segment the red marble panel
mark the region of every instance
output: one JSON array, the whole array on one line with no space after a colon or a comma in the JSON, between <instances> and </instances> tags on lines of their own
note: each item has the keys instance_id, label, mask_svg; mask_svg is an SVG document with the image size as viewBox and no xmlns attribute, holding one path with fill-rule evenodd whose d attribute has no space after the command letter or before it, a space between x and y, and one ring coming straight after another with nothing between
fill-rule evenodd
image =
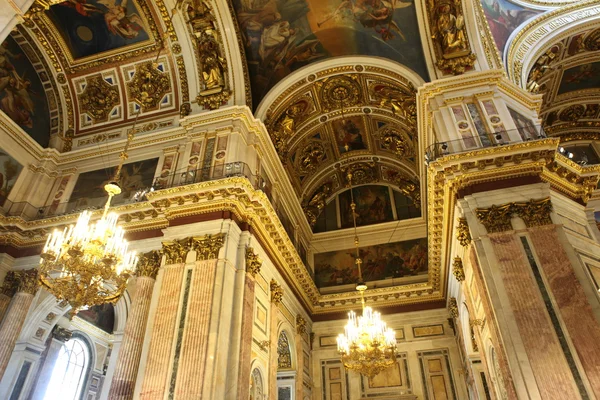
<instances>
[{"instance_id":1,"label":"red marble panel","mask_svg":"<svg viewBox=\"0 0 600 400\"><path fill-rule=\"evenodd\" d=\"M250 382L252 357L251 355L253 332L254 318L255 280L247 273L245 279L242 312L241 335L239 365L238 394L237 399L245 399L249 398L249 394L250 385L244 382Z\"/></svg>"}]
</instances>

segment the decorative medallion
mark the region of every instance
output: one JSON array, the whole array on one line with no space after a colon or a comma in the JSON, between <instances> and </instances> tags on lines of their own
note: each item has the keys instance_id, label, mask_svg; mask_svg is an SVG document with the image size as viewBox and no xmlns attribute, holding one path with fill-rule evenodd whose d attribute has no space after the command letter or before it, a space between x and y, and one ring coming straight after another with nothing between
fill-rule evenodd
<instances>
[{"instance_id":1,"label":"decorative medallion","mask_svg":"<svg viewBox=\"0 0 600 400\"><path fill-rule=\"evenodd\" d=\"M338 75L320 81L315 84L319 90L319 99L324 112L328 112L342 107L346 108L360 104L361 100L361 87L355 75Z\"/></svg>"},{"instance_id":2,"label":"decorative medallion","mask_svg":"<svg viewBox=\"0 0 600 400\"><path fill-rule=\"evenodd\" d=\"M315 171L319 166L326 158L326 154L325 149L322 143L314 141L312 141L304 146L302 150L299 153L299 159L298 164L300 173L305 174L309 174Z\"/></svg>"},{"instance_id":3,"label":"decorative medallion","mask_svg":"<svg viewBox=\"0 0 600 400\"><path fill-rule=\"evenodd\" d=\"M156 63L149 61L135 65L135 73L133 77L127 84L128 94L129 98L137 102L144 112L157 110L159 107L165 94L171 91L171 84L169 74L160 70Z\"/></svg>"},{"instance_id":4,"label":"decorative medallion","mask_svg":"<svg viewBox=\"0 0 600 400\"><path fill-rule=\"evenodd\" d=\"M82 93L78 95L80 109L82 113L86 113L93 119L95 123L103 122L107 121L109 115L115 106L117 106L120 102L118 86L111 84L104 79L100 73L86 78L85 88Z\"/></svg>"},{"instance_id":5,"label":"decorative medallion","mask_svg":"<svg viewBox=\"0 0 600 400\"><path fill-rule=\"evenodd\" d=\"M353 185L360 185L376 181L377 177L377 173L376 164L373 162L358 162L351 165L342 169L348 187L350 186L349 177L348 175L351 175Z\"/></svg>"}]
</instances>

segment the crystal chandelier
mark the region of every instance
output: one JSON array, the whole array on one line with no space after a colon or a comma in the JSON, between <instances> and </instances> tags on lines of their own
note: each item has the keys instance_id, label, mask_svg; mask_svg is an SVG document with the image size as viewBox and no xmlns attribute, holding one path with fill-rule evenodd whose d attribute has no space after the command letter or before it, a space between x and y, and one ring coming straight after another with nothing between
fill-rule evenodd
<instances>
[{"instance_id":1,"label":"crystal chandelier","mask_svg":"<svg viewBox=\"0 0 600 400\"><path fill-rule=\"evenodd\" d=\"M70 317L73 317L81 308L116 302L125 291L127 281L132 274L138 260L135 252L128 251L128 243L124 238L124 229L117 225L118 215L108 212L112 198L122 192L118 182L124 161L127 157L127 150L134 134L130 132L123 151L120 156L121 160L115 174L113 182L106 184L104 188L108 195L102 216L97 222L91 223L92 212L86 211L81 213L75 225L71 225L62 231L54 230L49 236L41 254L39 274L41 284L63 304L71 305Z\"/></svg>"},{"instance_id":2,"label":"crystal chandelier","mask_svg":"<svg viewBox=\"0 0 600 400\"><path fill-rule=\"evenodd\" d=\"M372 378L383 370L392 366L396 361L396 338L395 331L386 327L386 323L381 318L381 314L365 306L364 293L367 287L363 280L361 266L362 262L359 251L359 243L356 224L356 206L352 190L352 173L347 174L350 187L351 197L351 205L355 235L354 240L356 251L356 263L359 281L355 289L360 293L362 309L362 316L357 316L353 310L348 313L349 320L345 327L345 333L339 334L337 340L338 350L345 368L356 371L368 378Z\"/></svg>"}]
</instances>

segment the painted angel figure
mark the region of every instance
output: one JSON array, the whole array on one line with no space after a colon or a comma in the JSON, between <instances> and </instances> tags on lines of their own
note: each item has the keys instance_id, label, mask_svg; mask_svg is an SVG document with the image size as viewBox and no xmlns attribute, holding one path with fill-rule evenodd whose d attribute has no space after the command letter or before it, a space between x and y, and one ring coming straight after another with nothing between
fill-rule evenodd
<instances>
[{"instance_id":1,"label":"painted angel figure","mask_svg":"<svg viewBox=\"0 0 600 400\"><path fill-rule=\"evenodd\" d=\"M143 30L143 22L139 15L135 13L127 13L127 0L122 0L118 6L117 4L117 0L98 0L98 3L104 5L108 10L104 15L105 21L110 32L126 39L131 39L137 37L140 30Z\"/></svg>"}]
</instances>

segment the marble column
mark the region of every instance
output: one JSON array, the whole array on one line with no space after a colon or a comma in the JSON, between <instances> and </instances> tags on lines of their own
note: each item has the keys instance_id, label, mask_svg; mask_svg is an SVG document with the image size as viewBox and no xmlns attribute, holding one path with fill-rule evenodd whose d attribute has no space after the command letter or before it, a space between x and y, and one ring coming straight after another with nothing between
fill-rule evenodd
<instances>
[{"instance_id":1,"label":"marble column","mask_svg":"<svg viewBox=\"0 0 600 400\"><path fill-rule=\"evenodd\" d=\"M119 352L108 398L112 400L133 398L134 390L139 367L144 338L155 281L161 263L161 255L157 250L141 255L137 269L136 290L125 328L123 339Z\"/></svg>"},{"instance_id":2,"label":"marble column","mask_svg":"<svg viewBox=\"0 0 600 400\"><path fill-rule=\"evenodd\" d=\"M35 294L38 288L38 281L37 270L20 271L15 274L18 281L17 290L11 301L5 316L5 319L0 328L0 378L4 375L12 354L15 345L24 323Z\"/></svg>"},{"instance_id":3,"label":"marble column","mask_svg":"<svg viewBox=\"0 0 600 400\"><path fill-rule=\"evenodd\" d=\"M304 392L303 384L304 380L304 348L303 344L304 340L303 336L307 334L306 327L306 320L302 316L298 315L296 317L296 332L295 339L296 359L296 395L296 399L300 399L300 400L304 398L303 392Z\"/></svg>"},{"instance_id":4,"label":"marble column","mask_svg":"<svg viewBox=\"0 0 600 400\"><path fill-rule=\"evenodd\" d=\"M64 343L70 339L72 332L57 325L54 329L51 336L52 336L46 356L38 377L36 385L31 397L32 400L43 400L47 389L51 379L53 370L61 350Z\"/></svg>"},{"instance_id":5,"label":"marble column","mask_svg":"<svg viewBox=\"0 0 600 400\"><path fill-rule=\"evenodd\" d=\"M270 343L269 352L268 385L269 400L277 400L278 398L277 380L278 360L278 331L279 309L279 304L281 303L283 295L283 289L275 280L271 280L270 285L271 294L270 327Z\"/></svg>"},{"instance_id":6,"label":"marble column","mask_svg":"<svg viewBox=\"0 0 600 400\"><path fill-rule=\"evenodd\" d=\"M241 334L238 376L238 392L237 399L245 399L249 398L252 354L251 353L252 345L254 314L255 288L256 283L255 277L260 271L262 263L251 247L246 248L246 267L242 311Z\"/></svg>"},{"instance_id":7,"label":"marble column","mask_svg":"<svg viewBox=\"0 0 600 400\"><path fill-rule=\"evenodd\" d=\"M5 277L4 281L0 290L0 324L3 319L9 306L12 297L16 291L18 282L15 278L15 271L8 271Z\"/></svg>"}]
</instances>

